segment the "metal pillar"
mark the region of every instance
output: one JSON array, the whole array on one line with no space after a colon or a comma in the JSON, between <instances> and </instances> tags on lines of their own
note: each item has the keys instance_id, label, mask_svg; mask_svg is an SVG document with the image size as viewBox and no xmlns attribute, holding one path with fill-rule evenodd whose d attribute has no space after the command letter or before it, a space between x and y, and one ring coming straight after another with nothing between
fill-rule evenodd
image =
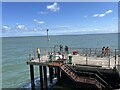
<instances>
[{"instance_id":1,"label":"metal pillar","mask_svg":"<svg viewBox=\"0 0 120 90\"><path fill-rule=\"evenodd\" d=\"M117 59L116 54L116 48L115 51L115 70L116 68L116 57Z\"/></svg>"},{"instance_id":2,"label":"metal pillar","mask_svg":"<svg viewBox=\"0 0 120 90\"><path fill-rule=\"evenodd\" d=\"M51 67L49 67L49 74L50 80L50 84L53 84L53 79L52 81L53 77L53 68Z\"/></svg>"},{"instance_id":3,"label":"metal pillar","mask_svg":"<svg viewBox=\"0 0 120 90\"><path fill-rule=\"evenodd\" d=\"M47 89L48 88L47 81L47 67L45 66L43 66L44 74L44 88Z\"/></svg>"},{"instance_id":4,"label":"metal pillar","mask_svg":"<svg viewBox=\"0 0 120 90\"><path fill-rule=\"evenodd\" d=\"M32 90L36 89L35 88L34 77L34 69L33 65L30 65L30 70L31 82L31 86Z\"/></svg>"},{"instance_id":5,"label":"metal pillar","mask_svg":"<svg viewBox=\"0 0 120 90\"><path fill-rule=\"evenodd\" d=\"M40 82L41 90L43 90L43 76L42 71L43 73L42 68L42 66L39 66L40 78Z\"/></svg>"},{"instance_id":6,"label":"metal pillar","mask_svg":"<svg viewBox=\"0 0 120 90\"><path fill-rule=\"evenodd\" d=\"M61 68L57 67L57 78L58 82L60 79L60 69Z\"/></svg>"},{"instance_id":7,"label":"metal pillar","mask_svg":"<svg viewBox=\"0 0 120 90\"><path fill-rule=\"evenodd\" d=\"M57 68L55 68L54 71L55 77L57 77Z\"/></svg>"}]
</instances>

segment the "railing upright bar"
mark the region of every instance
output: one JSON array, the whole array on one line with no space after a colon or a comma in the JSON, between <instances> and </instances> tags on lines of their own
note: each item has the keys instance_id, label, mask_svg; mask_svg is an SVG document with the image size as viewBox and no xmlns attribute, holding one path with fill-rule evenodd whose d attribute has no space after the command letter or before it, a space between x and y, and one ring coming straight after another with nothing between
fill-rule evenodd
<instances>
[{"instance_id":1,"label":"railing upright bar","mask_svg":"<svg viewBox=\"0 0 120 90\"><path fill-rule=\"evenodd\" d=\"M115 51L115 70L116 68L116 58L117 60L116 53L116 48Z\"/></svg>"}]
</instances>

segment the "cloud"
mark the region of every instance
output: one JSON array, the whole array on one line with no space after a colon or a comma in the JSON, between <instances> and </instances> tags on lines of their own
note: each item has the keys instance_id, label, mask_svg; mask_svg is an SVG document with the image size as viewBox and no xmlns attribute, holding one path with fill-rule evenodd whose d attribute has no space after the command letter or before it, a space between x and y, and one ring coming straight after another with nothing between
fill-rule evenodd
<instances>
[{"instance_id":1,"label":"cloud","mask_svg":"<svg viewBox=\"0 0 120 90\"><path fill-rule=\"evenodd\" d=\"M101 29L95 28L94 31L99 31Z\"/></svg>"},{"instance_id":2,"label":"cloud","mask_svg":"<svg viewBox=\"0 0 120 90\"><path fill-rule=\"evenodd\" d=\"M39 24L44 24L44 22L42 21L40 21L36 19L33 20L33 21Z\"/></svg>"},{"instance_id":3,"label":"cloud","mask_svg":"<svg viewBox=\"0 0 120 90\"><path fill-rule=\"evenodd\" d=\"M11 29L9 26L5 25L3 25L2 28L2 32L9 32Z\"/></svg>"},{"instance_id":4,"label":"cloud","mask_svg":"<svg viewBox=\"0 0 120 90\"><path fill-rule=\"evenodd\" d=\"M87 18L89 16L84 16L84 18Z\"/></svg>"},{"instance_id":5,"label":"cloud","mask_svg":"<svg viewBox=\"0 0 120 90\"><path fill-rule=\"evenodd\" d=\"M93 17L98 17L100 15L98 14L94 14Z\"/></svg>"},{"instance_id":6,"label":"cloud","mask_svg":"<svg viewBox=\"0 0 120 90\"><path fill-rule=\"evenodd\" d=\"M39 11L41 12L37 12L37 14L47 14L47 12L43 11Z\"/></svg>"},{"instance_id":7,"label":"cloud","mask_svg":"<svg viewBox=\"0 0 120 90\"><path fill-rule=\"evenodd\" d=\"M35 19L32 21L37 22L37 20Z\"/></svg>"},{"instance_id":8,"label":"cloud","mask_svg":"<svg viewBox=\"0 0 120 90\"><path fill-rule=\"evenodd\" d=\"M98 14L94 14L93 17L103 17L108 14L112 13L112 10L109 10L105 11L105 13Z\"/></svg>"},{"instance_id":9,"label":"cloud","mask_svg":"<svg viewBox=\"0 0 120 90\"><path fill-rule=\"evenodd\" d=\"M103 17L107 14L99 14L99 17Z\"/></svg>"},{"instance_id":10,"label":"cloud","mask_svg":"<svg viewBox=\"0 0 120 90\"><path fill-rule=\"evenodd\" d=\"M80 30L84 32L87 30Z\"/></svg>"},{"instance_id":11,"label":"cloud","mask_svg":"<svg viewBox=\"0 0 120 90\"><path fill-rule=\"evenodd\" d=\"M47 7L46 8L51 11L55 12L60 10L60 8L58 4L56 3L51 4L53 5L47 5Z\"/></svg>"},{"instance_id":12,"label":"cloud","mask_svg":"<svg viewBox=\"0 0 120 90\"><path fill-rule=\"evenodd\" d=\"M105 12L107 14L112 13L112 10L109 10Z\"/></svg>"},{"instance_id":13,"label":"cloud","mask_svg":"<svg viewBox=\"0 0 120 90\"><path fill-rule=\"evenodd\" d=\"M23 25L16 23L16 29L26 31L29 29L24 25Z\"/></svg>"},{"instance_id":14,"label":"cloud","mask_svg":"<svg viewBox=\"0 0 120 90\"><path fill-rule=\"evenodd\" d=\"M41 24L45 23L43 21L38 21L37 23Z\"/></svg>"},{"instance_id":15,"label":"cloud","mask_svg":"<svg viewBox=\"0 0 120 90\"><path fill-rule=\"evenodd\" d=\"M8 29L9 27L5 25L6 26L3 26L4 29Z\"/></svg>"}]
</instances>

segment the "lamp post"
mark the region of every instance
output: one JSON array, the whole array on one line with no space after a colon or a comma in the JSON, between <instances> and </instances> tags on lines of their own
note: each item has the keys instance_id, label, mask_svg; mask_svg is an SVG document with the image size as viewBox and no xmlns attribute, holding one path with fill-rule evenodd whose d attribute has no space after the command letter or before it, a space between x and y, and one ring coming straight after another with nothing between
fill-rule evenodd
<instances>
[{"instance_id":1,"label":"lamp post","mask_svg":"<svg viewBox=\"0 0 120 90\"><path fill-rule=\"evenodd\" d=\"M47 43L48 53L49 51L49 41L48 32L49 30L47 28Z\"/></svg>"}]
</instances>

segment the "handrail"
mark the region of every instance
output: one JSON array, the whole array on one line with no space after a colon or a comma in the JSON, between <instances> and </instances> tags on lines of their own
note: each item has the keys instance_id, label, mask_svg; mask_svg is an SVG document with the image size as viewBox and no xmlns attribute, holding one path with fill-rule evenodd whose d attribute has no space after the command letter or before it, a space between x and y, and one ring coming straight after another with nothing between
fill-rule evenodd
<instances>
[{"instance_id":1,"label":"handrail","mask_svg":"<svg viewBox=\"0 0 120 90\"><path fill-rule=\"evenodd\" d=\"M107 88L111 89L113 88L109 85L108 85L106 81L104 80L98 75L94 73L82 72L75 71L75 70L68 65L63 64L66 66L75 73L76 76L78 72L79 73L86 74L90 77L88 78L91 78L93 74L95 77L94 76L95 81L97 81L103 88L107 87ZM96 85L98 84L96 83L95 83Z\"/></svg>"}]
</instances>

